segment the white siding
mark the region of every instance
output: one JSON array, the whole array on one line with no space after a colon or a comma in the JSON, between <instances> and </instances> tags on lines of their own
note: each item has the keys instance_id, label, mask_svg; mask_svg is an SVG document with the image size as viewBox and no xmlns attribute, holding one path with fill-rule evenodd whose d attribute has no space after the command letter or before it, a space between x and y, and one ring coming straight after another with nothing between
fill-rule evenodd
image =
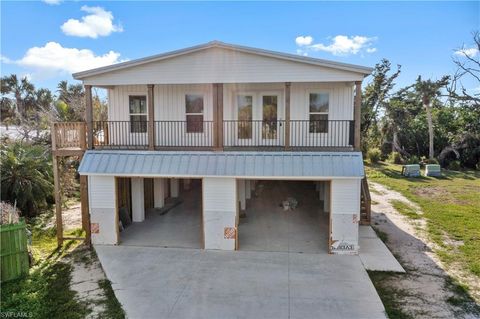
<instances>
[{"instance_id":1,"label":"white siding","mask_svg":"<svg viewBox=\"0 0 480 319\"><path fill-rule=\"evenodd\" d=\"M360 215L360 194L361 180L332 180L330 193L331 199L331 252L335 254L357 254L359 249L358 240L358 235Z\"/></svg>"},{"instance_id":2,"label":"white siding","mask_svg":"<svg viewBox=\"0 0 480 319\"><path fill-rule=\"evenodd\" d=\"M304 63L279 59L270 57L241 52L237 52L220 48L210 48L204 50L164 60L131 67L101 75L92 76L84 79L84 84L97 85L159 84L219 83L281 82L326 82L359 81L363 80L363 74Z\"/></svg>"},{"instance_id":3,"label":"white siding","mask_svg":"<svg viewBox=\"0 0 480 319\"><path fill-rule=\"evenodd\" d=\"M205 249L235 250L235 239L226 239L224 235L225 228L236 228L237 201L236 196L236 181L232 178L204 178L202 187L203 193L203 217L205 240Z\"/></svg>"},{"instance_id":4,"label":"white siding","mask_svg":"<svg viewBox=\"0 0 480 319\"><path fill-rule=\"evenodd\" d=\"M92 225L98 224L98 233L92 232L92 244L102 244L113 245L118 243L117 228L116 206L115 183L115 178L110 176L88 176L89 192L89 203L90 217Z\"/></svg>"},{"instance_id":5,"label":"white siding","mask_svg":"<svg viewBox=\"0 0 480 319\"><path fill-rule=\"evenodd\" d=\"M155 121L172 121L167 123L156 123L156 142L157 146L188 146L192 145L201 146L212 146L213 128L213 111L212 84L197 84L195 85L155 85L154 90L154 107ZM116 86L109 90L109 121L129 121L129 95L147 95L147 89L146 85L126 85L124 86ZM204 133L186 133L186 125L185 94L200 94L204 96ZM112 125L120 129L109 129L109 139L110 143L123 144L144 145L148 145L148 138L146 133L130 133L128 126L128 122L124 123L113 123Z\"/></svg>"}]
</instances>

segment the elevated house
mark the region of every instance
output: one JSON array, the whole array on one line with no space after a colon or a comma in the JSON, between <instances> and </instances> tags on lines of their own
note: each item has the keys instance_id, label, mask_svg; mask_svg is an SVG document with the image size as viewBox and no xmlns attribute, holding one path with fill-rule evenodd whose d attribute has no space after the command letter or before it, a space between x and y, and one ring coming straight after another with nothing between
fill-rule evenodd
<instances>
[{"instance_id":1,"label":"elevated house","mask_svg":"<svg viewBox=\"0 0 480 319\"><path fill-rule=\"evenodd\" d=\"M215 41L206 44L77 73L73 77L83 82L86 94L86 123L53 123L53 150L55 157L73 155L82 156L80 167L84 227L93 244L117 245L127 241L126 234L135 230L134 238L155 237L157 228L160 236L169 230L155 226L161 216L180 214L181 204L165 215L165 211L182 201L171 200L197 191L197 203L188 208L199 212L195 217L185 214L175 228L175 235L194 233L195 248L233 250L242 247L242 214L247 209L247 219L257 213L248 204L263 194L252 195L265 180L283 183L301 180L312 193L312 203L324 219L325 227L317 226L327 240L319 244L328 252L338 254L354 254L358 252L358 231L360 223L369 223L369 197L360 148L360 112L362 80L371 72L372 68L228 44ZM92 114L92 87L108 89L108 121L95 121ZM271 202L274 211L285 198L277 198L270 193L264 203ZM257 228L259 232L275 232L275 218L270 218L268 229ZM157 242L162 246L183 246L171 241L167 244ZM61 224L61 208L57 208L57 215ZM126 227L130 218L134 225ZM63 238L60 226L59 241ZM282 233L277 236L296 236ZM57 190L60 184L56 177ZM61 193L57 191L57 202Z\"/></svg>"}]
</instances>

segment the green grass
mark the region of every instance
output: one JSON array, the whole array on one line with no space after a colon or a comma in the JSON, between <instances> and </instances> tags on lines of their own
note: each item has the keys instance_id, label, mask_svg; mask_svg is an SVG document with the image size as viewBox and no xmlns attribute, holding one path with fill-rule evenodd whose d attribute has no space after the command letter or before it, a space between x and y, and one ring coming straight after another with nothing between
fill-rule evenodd
<instances>
[{"instance_id":1,"label":"green grass","mask_svg":"<svg viewBox=\"0 0 480 319\"><path fill-rule=\"evenodd\" d=\"M406 291L395 288L391 285L389 283L390 280L394 280L398 276L402 276L396 273L376 271L367 271L381 299L389 319L414 319L411 315L402 310L401 304L399 301L402 297L408 295Z\"/></svg>"},{"instance_id":2,"label":"green grass","mask_svg":"<svg viewBox=\"0 0 480 319\"><path fill-rule=\"evenodd\" d=\"M392 200L390 202L395 209L400 213L403 215L412 219L420 219L421 217L414 208L404 202L403 202L399 200Z\"/></svg>"},{"instance_id":3,"label":"green grass","mask_svg":"<svg viewBox=\"0 0 480 319\"><path fill-rule=\"evenodd\" d=\"M102 314L102 318L122 319L125 318L125 313L121 305L115 296L109 280L105 279L98 282L99 286L104 290L105 297L101 304L105 306L105 310Z\"/></svg>"},{"instance_id":4,"label":"green grass","mask_svg":"<svg viewBox=\"0 0 480 319\"><path fill-rule=\"evenodd\" d=\"M463 268L476 276L480 276L480 171L466 171L462 172L442 170L442 177L414 177L408 178L401 176L401 165L379 163L374 165L366 164L366 169L369 180L380 183L401 193L410 200L419 205L427 222L427 230L430 237L441 249L437 252L441 259L447 264L453 261L460 263ZM415 219L420 217L412 208L404 204L394 203L402 214ZM450 245L446 239L446 234L449 238L456 241L457 245Z\"/></svg>"}]
</instances>

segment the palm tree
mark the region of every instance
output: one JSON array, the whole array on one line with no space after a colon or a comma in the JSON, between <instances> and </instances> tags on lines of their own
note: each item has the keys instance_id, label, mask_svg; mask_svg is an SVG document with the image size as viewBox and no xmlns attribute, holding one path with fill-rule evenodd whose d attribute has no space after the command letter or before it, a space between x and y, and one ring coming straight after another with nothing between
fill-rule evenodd
<instances>
[{"instance_id":1,"label":"palm tree","mask_svg":"<svg viewBox=\"0 0 480 319\"><path fill-rule=\"evenodd\" d=\"M19 208L26 216L34 216L37 209L44 207L47 203L47 198L53 197L53 181L51 163L49 159L48 150L43 147L16 142L2 147L0 154L1 164L0 168L1 178L1 195L2 199L11 203L17 202Z\"/></svg>"},{"instance_id":2,"label":"palm tree","mask_svg":"<svg viewBox=\"0 0 480 319\"><path fill-rule=\"evenodd\" d=\"M10 76L6 76L1 79L1 94L4 95L12 94L14 98L17 111L21 117L26 117L27 113L27 109L32 106L33 98L35 90L34 85L30 83L27 77L22 78L19 82L17 75L11 74Z\"/></svg>"},{"instance_id":3,"label":"palm tree","mask_svg":"<svg viewBox=\"0 0 480 319\"><path fill-rule=\"evenodd\" d=\"M422 80L421 76L419 76L416 81L414 85L415 90L419 96L421 100L422 104L425 109L427 117L427 121L429 134L429 159L434 159L434 133L432 116L431 109L431 102L435 99L439 97L441 93L439 89L448 85L450 77L449 76L445 76L440 79L436 81L428 80Z\"/></svg>"}]
</instances>

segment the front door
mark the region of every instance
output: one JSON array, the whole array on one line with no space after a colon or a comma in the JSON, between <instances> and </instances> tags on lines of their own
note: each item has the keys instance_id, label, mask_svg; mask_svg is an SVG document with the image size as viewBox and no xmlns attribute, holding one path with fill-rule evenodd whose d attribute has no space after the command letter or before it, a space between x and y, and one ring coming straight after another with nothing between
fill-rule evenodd
<instances>
[{"instance_id":1,"label":"front door","mask_svg":"<svg viewBox=\"0 0 480 319\"><path fill-rule=\"evenodd\" d=\"M237 122L237 139L236 144L239 146L283 146L284 140L283 102L281 92L274 91L270 92L252 92L237 94L236 98Z\"/></svg>"}]
</instances>

